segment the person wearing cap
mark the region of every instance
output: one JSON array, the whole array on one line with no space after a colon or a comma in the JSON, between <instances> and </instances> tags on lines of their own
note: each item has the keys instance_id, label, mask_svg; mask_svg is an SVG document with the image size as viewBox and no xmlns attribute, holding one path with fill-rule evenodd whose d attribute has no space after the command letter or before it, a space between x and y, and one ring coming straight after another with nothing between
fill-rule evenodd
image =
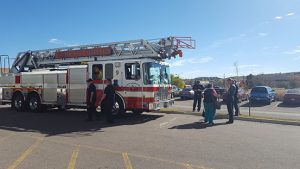
<instances>
[{"instance_id":1,"label":"person wearing cap","mask_svg":"<svg viewBox=\"0 0 300 169\"><path fill-rule=\"evenodd\" d=\"M93 119L93 114L94 114L98 113L96 111L96 87L93 83L93 80L92 79L88 79L87 82L88 85L87 90L87 98L86 102L87 106L88 117L87 121L92 121Z\"/></svg>"},{"instance_id":2,"label":"person wearing cap","mask_svg":"<svg viewBox=\"0 0 300 169\"><path fill-rule=\"evenodd\" d=\"M104 112L106 119L108 123L114 123L114 120L112 114L112 110L115 103L115 90L113 84L112 86L112 81L111 79L107 79L107 85L105 89L104 88L104 92L100 101L101 107L101 112Z\"/></svg>"},{"instance_id":3,"label":"person wearing cap","mask_svg":"<svg viewBox=\"0 0 300 169\"><path fill-rule=\"evenodd\" d=\"M198 105L197 110L199 112L201 107L202 93L202 92L204 89L203 85L200 84L200 81L197 80L195 84L193 86L194 95L193 108L193 112L195 111L196 105Z\"/></svg>"},{"instance_id":4,"label":"person wearing cap","mask_svg":"<svg viewBox=\"0 0 300 169\"><path fill-rule=\"evenodd\" d=\"M235 87L233 79L229 78L228 77L227 82L229 86L229 90L228 88L226 103L227 101L227 108L229 115L229 120L225 123L229 124L232 124L234 121L233 116L234 100L236 99L234 99L236 91L236 87Z\"/></svg>"}]
</instances>

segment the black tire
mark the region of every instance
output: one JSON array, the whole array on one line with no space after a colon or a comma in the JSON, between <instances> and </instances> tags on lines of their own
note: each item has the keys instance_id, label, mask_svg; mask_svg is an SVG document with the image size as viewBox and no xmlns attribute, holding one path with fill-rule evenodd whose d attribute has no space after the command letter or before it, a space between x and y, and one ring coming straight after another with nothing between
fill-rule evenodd
<instances>
[{"instance_id":1,"label":"black tire","mask_svg":"<svg viewBox=\"0 0 300 169\"><path fill-rule=\"evenodd\" d=\"M23 95L21 93L17 93L15 94L14 94L11 104L12 109L16 110L17 111L22 111L26 110L26 105Z\"/></svg>"},{"instance_id":2,"label":"black tire","mask_svg":"<svg viewBox=\"0 0 300 169\"><path fill-rule=\"evenodd\" d=\"M28 103L28 107L31 112L36 113L41 113L43 109L44 106L41 103L40 97L36 94L33 94L29 96Z\"/></svg>"},{"instance_id":3,"label":"black tire","mask_svg":"<svg viewBox=\"0 0 300 169\"><path fill-rule=\"evenodd\" d=\"M141 115L144 111L141 109L133 109L132 111L134 115Z\"/></svg>"},{"instance_id":4,"label":"black tire","mask_svg":"<svg viewBox=\"0 0 300 169\"><path fill-rule=\"evenodd\" d=\"M115 102L114 106L113 107L112 112L113 116L120 116L120 117L124 116L124 115L126 111L122 100L119 95L116 95Z\"/></svg>"},{"instance_id":5,"label":"black tire","mask_svg":"<svg viewBox=\"0 0 300 169\"><path fill-rule=\"evenodd\" d=\"M267 103L269 106L272 102L272 98L270 98L270 99Z\"/></svg>"}]
</instances>

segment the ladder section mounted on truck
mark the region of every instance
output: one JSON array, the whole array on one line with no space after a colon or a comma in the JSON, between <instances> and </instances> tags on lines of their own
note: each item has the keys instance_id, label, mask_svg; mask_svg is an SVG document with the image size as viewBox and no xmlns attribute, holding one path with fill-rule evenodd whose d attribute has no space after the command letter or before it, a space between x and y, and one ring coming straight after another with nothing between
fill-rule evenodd
<instances>
[{"instance_id":1,"label":"ladder section mounted on truck","mask_svg":"<svg viewBox=\"0 0 300 169\"><path fill-rule=\"evenodd\" d=\"M102 60L128 59L149 58L160 60L169 59L178 55L182 58L182 53L181 48L186 48L195 49L195 40L191 39L191 37L168 37L164 38L149 40L142 40L144 39L127 41L106 43L100 44L84 45L68 47L50 49L31 51L24 52L20 52L17 56L14 62L10 71L13 73L18 73L23 72L28 70L26 69L33 69L54 67L66 65L77 65L83 62L86 62Z\"/></svg>"}]
</instances>

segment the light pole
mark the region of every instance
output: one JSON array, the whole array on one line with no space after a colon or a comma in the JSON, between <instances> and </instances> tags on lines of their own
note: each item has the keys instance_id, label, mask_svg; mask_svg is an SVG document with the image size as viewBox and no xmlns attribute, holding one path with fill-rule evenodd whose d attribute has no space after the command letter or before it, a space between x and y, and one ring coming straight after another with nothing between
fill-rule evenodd
<instances>
[{"instance_id":1,"label":"light pole","mask_svg":"<svg viewBox=\"0 0 300 169\"><path fill-rule=\"evenodd\" d=\"M3 69L2 65L4 66L5 69L6 63L5 65L6 62L5 61L7 58L9 63L9 56L7 55L0 55L0 65L1 73L2 73L4 69ZM7 57L3 59L4 63L5 64L2 64L2 56L3 57Z\"/></svg>"}]
</instances>

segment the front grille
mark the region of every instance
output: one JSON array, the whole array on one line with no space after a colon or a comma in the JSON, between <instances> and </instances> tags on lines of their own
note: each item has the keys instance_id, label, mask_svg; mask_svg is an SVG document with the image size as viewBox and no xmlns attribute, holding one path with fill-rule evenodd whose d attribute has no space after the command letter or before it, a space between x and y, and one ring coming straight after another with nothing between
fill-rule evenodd
<instances>
[{"instance_id":1,"label":"front grille","mask_svg":"<svg viewBox=\"0 0 300 169\"><path fill-rule=\"evenodd\" d=\"M168 86L164 87L159 87L159 90L157 94L160 101L161 100L168 100L169 98L168 90Z\"/></svg>"}]
</instances>

